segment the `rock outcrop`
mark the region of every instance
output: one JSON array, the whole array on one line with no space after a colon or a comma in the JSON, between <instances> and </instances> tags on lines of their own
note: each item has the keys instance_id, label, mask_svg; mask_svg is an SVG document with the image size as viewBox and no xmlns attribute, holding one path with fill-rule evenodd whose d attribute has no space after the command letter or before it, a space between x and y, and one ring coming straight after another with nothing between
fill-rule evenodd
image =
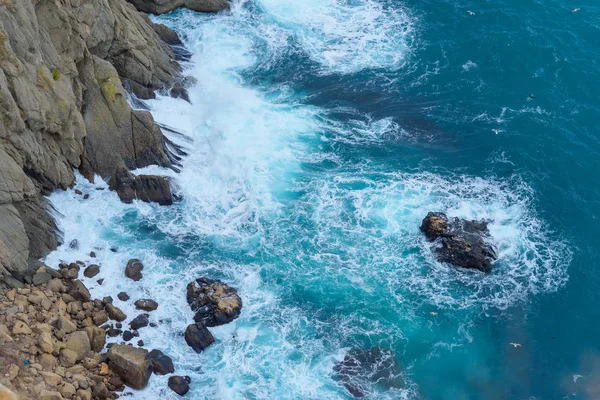
<instances>
[{"instance_id":1,"label":"rock outcrop","mask_svg":"<svg viewBox=\"0 0 600 400\"><path fill-rule=\"evenodd\" d=\"M242 301L235 288L229 286L218 280L213 280L203 277L191 282L187 285L187 300L193 312L195 312L194 321L209 327L213 327L231 322L239 316L242 308Z\"/></svg>"},{"instance_id":2,"label":"rock outcrop","mask_svg":"<svg viewBox=\"0 0 600 400\"><path fill-rule=\"evenodd\" d=\"M169 181L164 177L152 175L134 175L124 166L120 165L116 170L109 182L110 189L116 191L121 201L125 203L131 203L136 199L148 202L155 202L161 205L171 205L173 202Z\"/></svg>"},{"instance_id":3,"label":"rock outcrop","mask_svg":"<svg viewBox=\"0 0 600 400\"><path fill-rule=\"evenodd\" d=\"M175 51L163 38L178 45L177 35L166 26L157 26L125 0L89 0L67 1L9 0L0 2L0 147L0 286L21 287L36 270L35 264L29 261L43 257L57 246L56 228L41 197L56 189L65 189L74 183L74 168L90 179L96 174L108 178L119 164L133 169L153 164L169 166L161 131L147 111L132 110L126 100L125 86L140 98L153 98L155 90L186 98L185 85Z\"/></svg>"},{"instance_id":4,"label":"rock outcrop","mask_svg":"<svg viewBox=\"0 0 600 400\"><path fill-rule=\"evenodd\" d=\"M437 259L442 262L446 262L460 267L479 270L488 273L492 272L492 263L497 257L494 247L490 242L490 237L486 221L473 221L455 218L449 220L445 213L430 212L423 220L420 228L425 234L429 241L440 241L440 246L434 248Z\"/></svg>"},{"instance_id":5,"label":"rock outcrop","mask_svg":"<svg viewBox=\"0 0 600 400\"><path fill-rule=\"evenodd\" d=\"M334 367L335 377L341 381L352 396L359 398L365 397L368 391L367 388L369 384L377 383L388 388L400 388L404 385L399 365L391 351L381 347L374 347L367 349L354 349L349 351L341 362L337 363Z\"/></svg>"},{"instance_id":6,"label":"rock outcrop","mask_svg":"<svg viewBox=\"0 0 600 400\"><path fill-rule=\"evenodd\" d=\"M148 13L157 14L157 15L167 13L177 8L183 7L200 12L217 12L229 9L229 2L226 0L127 0L131 3L140 11Z\"/></svg>"}]
</instances>

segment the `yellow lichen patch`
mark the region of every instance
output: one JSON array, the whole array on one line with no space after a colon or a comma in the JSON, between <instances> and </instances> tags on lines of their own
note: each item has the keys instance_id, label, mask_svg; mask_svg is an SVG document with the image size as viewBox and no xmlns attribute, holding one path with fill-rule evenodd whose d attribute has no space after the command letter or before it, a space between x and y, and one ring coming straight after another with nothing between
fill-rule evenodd
<instances>
[{"instance_id":1,"label":"yellow lichen patch","mask_svg":"<svg viewBox=\"0 0 600 400\"><path fill-rule=\"evenodd\" d=\"M47 76L43 68L38 66L37 70L36 85L37 86L42 89L48 89L52 83L52 82L51 78Z\"/></svg>"},{"instance_id":2,"label":"yellow lichen patch","mask_svg":"<svg viewBox=\"0 0 600 400\"><path fill-rule=\"evenodd\" d=\"M113 84L109 78L108 80L104 82L101 86L103 94L105 98L108 102L115 102L117 101L117 97L121 97L122 95L119 91L117 87L114 83Z\"/></svg>"},{"instance_id":3,"label":"yellow lichen patch","mask_svg":"<svg viewBox=\"0 0 600 400\"><path fill-rule=\"evenodd\" d=\"M5 31L0 31L0 61L4 60L10 56L8 51L6 48L6 40L8 37Z\"/></svg>"},{"instance_id":4,"label":"yellow lichen patch","mask_svg":"<svg viewBox=\"0 0 600 400\"><path fill-rule=\"evenodd\" d=\"M0 3L7 7L11 12L14 12L16 10L14 5L13 0L0 0Z\"/></svg>"}]
</instances>

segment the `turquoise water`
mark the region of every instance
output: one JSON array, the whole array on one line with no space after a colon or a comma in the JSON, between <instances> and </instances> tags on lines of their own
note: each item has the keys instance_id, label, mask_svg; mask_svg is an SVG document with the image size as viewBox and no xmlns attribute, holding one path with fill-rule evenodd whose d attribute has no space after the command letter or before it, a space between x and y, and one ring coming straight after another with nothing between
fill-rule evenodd
<instances>
[{"instance_id":1,"label":"turquoise water","mask_svg":"<svg viewBox=\"0 0 600 400\"><path fill-rule=\"evenodd\" d=\"M85 202L71 191L51 195L66 242L78 237L80 251L63 246L47 258L48 263L85 258L91 249L97 252L105 284L86 281L97 298L126 289L133 297L154 297L162 306L151 316L160 326L139 331L147 345L172 355L178 373L192 376L192 399L334 399L352 398L333 370L347 352L379 346L392 351L402 373L394 382L374 382L363 375L354 378L372 399L520 399L599 398L598 321L600 276L594 262L600 249L595 219L599 211L598 178L600 7L587 0L578 4L553 1L518 2L341 0L259 0L235 3L231 13L206 16L183 10L156 19L178 30L194 55L187 71L199 81L190 91L191 104L164 97L149 103L156 120L183 134L165 133L187 151L181 174L151 166L139 171L171 176L182 201L169 208L146 204L124 205L100 183L93 185L79 178L78 187L92 196ZM455 217L493 220L489 228L500 253L491 275L457 269L436 262L418 227L427 211L444 211ZM185 345L181 333L193 319L184 297L186 283L201 275L219 278L240 289L245 305L239 320L212 330L218 342L198 356ZM146 264L140 284L123 280L123 265L134 256ZM149 387L134 398L169 398L163 377L153 377ZM133 305L114 300L133 318Z\"/></svg>"}]
</instances>

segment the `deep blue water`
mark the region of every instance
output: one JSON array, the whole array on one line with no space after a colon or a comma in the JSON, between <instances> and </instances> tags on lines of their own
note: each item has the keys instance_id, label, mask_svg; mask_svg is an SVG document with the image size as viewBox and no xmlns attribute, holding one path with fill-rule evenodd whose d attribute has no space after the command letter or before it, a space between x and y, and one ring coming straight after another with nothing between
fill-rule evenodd
<instances>
[{"instance_id":1,"label":"deep blue water","mask_svg":"<svg viewBox=\"0 0 600 400\"><path fill-rule=\"evenodd\" d=\"M97 297L122 289L156 297L162 305L153 317L163 322L156 332L140 332L146 343L171 353L179 373L192 375L192 398L289 399L351 398L333 367L348 351L379 346L391 351L400 366L404 387L357 377L369 398L480 399L600 399L600 329L600 275L595 262L600 252L598 228L600 152L600 6L589 0L578 2L501 0L493 2L458 1L314 0L258 0L235 4L231 13L207 16L181 10L156 19L178 30L194 55L188 70L199 82L190 92L192 105L171 98L150 102L155 118L190 137L170 137L188 150L182 173L147 169L173 176L183 201L169 208L143 204L121 205L112 194L81 181L78 186L93 193L89 203L78 202L70 191L53 195L66 238L79 237L83 253L117 244L119 253L97 251L110 285L92 287ZM427 211L443 211L453 216L494 220L490 228L500 255L490 276L437 263L417 227ZM204 273L240 288L245 308L236 323L213 330L218 342L201 355L191 354L179 334L192 319L182 294L187 281ZM128 256L145 260L145 284L131 284L119 278ZM164 398L164 382L154 380L140 398ZM49 257L49 261L78 256L65 247Z\"/></svg>"}]
</instances>

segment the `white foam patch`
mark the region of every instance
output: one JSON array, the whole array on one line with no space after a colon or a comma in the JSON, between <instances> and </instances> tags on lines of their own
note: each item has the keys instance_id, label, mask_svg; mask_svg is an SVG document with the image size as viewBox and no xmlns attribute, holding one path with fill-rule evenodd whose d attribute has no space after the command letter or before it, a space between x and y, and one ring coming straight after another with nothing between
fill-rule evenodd
<instances>
[{"instance_id":1,"label":"white foam patch","mask_svg":"<svg viewBox=\"0 0 600 400\"><path fill-rule=\"evenodd\" d=\"M321 73L351 73L370 68L385 68L391 71L400 68L406 60L412 38L412 22L406 13L396 4L394 8L384 6L381 2L374 0L347 1L343 0L311 0L300 2L292 0L259 0L258 4L274 21L292 32L310 58L322 66Z\"/></svg>"},{"instance_id":2,"label":"white foam patch","mask_svg":"<svg viewBox=\"0 0 600 400\"><path fill-rule=\"evenodd\" d=\"M443 309L469 309L474 310L505 309L538 293L557 290L566 282L571 253L562 239L555 236L533 212L534 200L532 190L523 182L517 178L506 181L459 176L442 177L428 173L369 173L354 172L338 175L332 180L312 181L301 189L309 195L307 200L317 236L305 254L300 255L319 263L331 276L320 275L314 279L338 280L343 275L353 284L358 276L362 277L361 286L370 287L368 291L385 286L399 304L428 304ZM490 233L498 249L499 258L494 264L494 273L488 274L459 269L436 261L430 247L419 230L420 222L427 212L442 210L452 217L492 221L489 225ZM323 254L336 254L335 258L326 259ZM322 263L331 264L330 268L323 267Z\"/></svg>"}]
</instances>

